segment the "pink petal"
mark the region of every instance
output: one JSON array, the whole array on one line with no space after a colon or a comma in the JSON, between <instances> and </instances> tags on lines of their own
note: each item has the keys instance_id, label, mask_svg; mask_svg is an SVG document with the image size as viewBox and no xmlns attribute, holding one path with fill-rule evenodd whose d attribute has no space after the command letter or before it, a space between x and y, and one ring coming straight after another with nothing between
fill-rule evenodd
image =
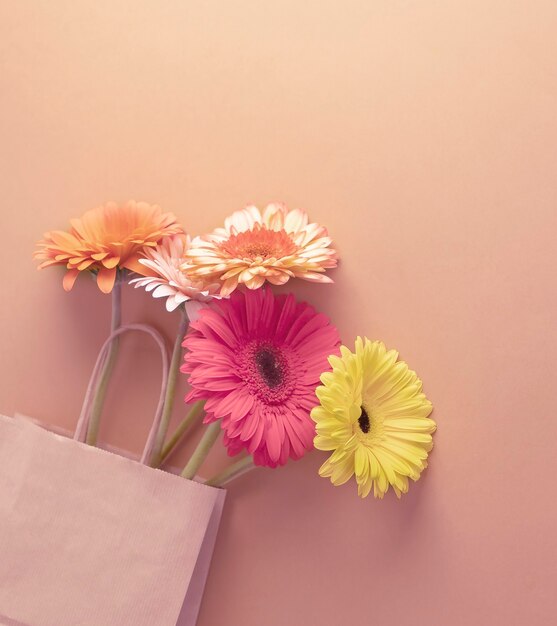
<instances>
[{"instance_id":1,"label":"pink petal","mask_svg":"<svg viewBox=\"0 0 557 626\"><path fill-rule=\"evenodd\" d=\"M275 462L279 460L281 448L281 440L276 420L271 418L268 421L265 434L265 442L270 459Z\"/></svg>"}]
</instances>

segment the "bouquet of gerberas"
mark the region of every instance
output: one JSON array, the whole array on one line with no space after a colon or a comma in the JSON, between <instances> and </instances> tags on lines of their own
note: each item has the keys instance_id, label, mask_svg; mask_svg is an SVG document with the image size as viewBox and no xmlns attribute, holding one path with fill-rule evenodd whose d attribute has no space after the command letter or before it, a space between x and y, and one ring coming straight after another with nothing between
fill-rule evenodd
<instances>
[{"instance_id":1,"label":"bouquet of gerberas","mask_svg":"<svg viewBox=\"0 0 557 626\"><path fill-rule=\"evenodd\" d=\"M333 283L326 271L337 266L337 254L325 228L309 221L306 212L271 203L262 211L252 206L232 214L213 233L190 240L173 215L143 203L130 202L125 205L107 204L71 221L71 230L46 233L35 254L41 266L65 266L64 289L70 290L79 273L93 274L101 291L112 294L112 329L98 356L73 441L66 439L66 476L82 458L93 459L98 480L65 484L56 510L63 517L62 530L48 539L61 553L55 567L65 569L68 581L76 568L90 579L118 580L117 586L91 584L84 595L71 585L63 590L52 584L46 593L51 610L47 619L31 597L36 591L32 581L0 593L0 614L33 626L75 624L194 624L218 526L225 491L217 488L257 466L277 468L315 448L333 452L319 470L337 486L355 476L360 496L383 497L391 485L398 497L408 489L408 479L417 480L427 463L435 424L429 417L432 408L415 373L381 342L356 338L354 352L341 345L338 333L327 317L291 294L274 294L272 287L296 278L323 283ZM146 331L160 344L163 363L163 383L154 423L140 464L95 448L104 397L117 354L119 334L130 331ZM141 324L121 325L121 284L126 281L166 301L167 311L180 311L178 330L171 357L157 329ZM159 471L194 423L202 418L206 425L201 439L180 475L187 480ZM206 480L196 478L199 469L222 430L229 455L241 458L218 475ZM167 434L179 372L188 375L190 411L172 435ZM20 422L10 425L14 437L47 447L58 461L61 438ZM105 483L109 480L136 494L124 511L116 495L106 496ZM106 619L87 620L88 607L102 603L106 608ZM96 515L96 531L76 532L91 511ZM132 539L123 546L105 539L120 535L126 527ZM81 561L68 559L67 545L79 546ZM15 482L30 481L43 467L11 479ZM71 607L69 622L59 611L64 604ZM28 594L23 609L13 595ZM78 501L70 496L80 490L89 498ZM74 524L67 523L68 510L75 513ZM154 525L150 512L156 509L160 516ZM110 568L106 563L115 560L123 566ZM93 536L98 540L92 552L89 542Z\"/></svg>"}]
</instances>

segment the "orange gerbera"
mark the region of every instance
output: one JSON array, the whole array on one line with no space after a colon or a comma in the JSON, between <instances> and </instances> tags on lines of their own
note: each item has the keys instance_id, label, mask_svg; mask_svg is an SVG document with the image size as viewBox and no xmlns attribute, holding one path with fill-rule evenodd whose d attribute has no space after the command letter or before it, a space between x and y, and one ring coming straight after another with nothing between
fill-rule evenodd
<instances>
[{"instance_id":1,"label":"orange gerbera","mask_svg":"<svg viewBox=\"0 0 557 626\"><path fill-rule=\"evenodd\" d=\"M323 272L337 266L337 254L330 246L332 242L325 227L309 222L307 213L299 209L288 210L283 204L269 204L262 213L255 205L235 212L225 220L224 228L218 228L210 234L194 239L185 254L185 261L181 267L192 280L202 281L206 284L221 283L221 296L229 296L241 283L250 289L258 289L266 281L279 286L294 277L316 282L333 282Z\"/></svg>"},{"instance_id":2,"label":"orange gerbera","mask_svg":"<svg viewBox=\"0 0 557 626\"><path fill-rule=\"evenodd\" d=\"M145 247L154 247L166 236L183 233L183 230L172 213L163 212L159 206L140 202L130 201L123 205L110 202L103 206L86 211L81 218L70 220L71 228L67 231L52 231L45 234L43 240L39 241L34 257L40 261L39 269L52 265L65 265L67 270L62 283L66 291L71 290L79 272L86 271L97 273L97 285L103 293L111 293L118 269L126 269L143 273L139 259Z\"/></svg>"}]
</instances>

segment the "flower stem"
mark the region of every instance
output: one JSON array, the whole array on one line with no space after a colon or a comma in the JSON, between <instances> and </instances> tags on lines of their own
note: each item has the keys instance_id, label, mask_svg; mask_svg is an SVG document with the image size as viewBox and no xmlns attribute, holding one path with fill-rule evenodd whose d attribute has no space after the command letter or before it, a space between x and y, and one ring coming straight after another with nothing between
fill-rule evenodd
<instances>
[{"instance_id":1,"label":"flower stem","mask_svg":"<svg viewBox=\"0 0 557 626\"><path fill-rule=\"evenodd\" d=\"M161 453L161 459L159 465L154 467L159 467L164 464L170 455L174 452L175 448L186 432L193 424L202 413L204 404L204 401L198 401L193 405L184 419L179 425L174 433L167 443L164 446Z\"/></svg>"},{"instance_id":2,"label":"flower stem","mask_svg":"<svg viewBox=\"0 0 557 626\"><path fill-rule=\"evenodd\" d=\"M207 456L213 444L214 444L220 433L221 429L220 421L216 421L208 425L203 436L189 461L182 472L181 476L188 479L193 479Z\"/></svg>"},{"instance_id":3,"label":"flower stem","mask_svg":"<svg viewBox=\"0 0 557 626\"><path fill-rule=\"evenodd\" d=\"M204 484L216 487L220 487L228 483L238 477L250 471L256 467L251 456L248 456L236 462L211 478Z\"/></svg>"},{"instance_id":4,"label":"flower stem","mask_svg":"<svg viewBox=\"0 0 557 626\"><path fill-rule=\"evenodd\" d=\"M188 325L188 317L185 309L183 309L177 335L174 345L170 367L168 383L166 389L164 409L161 421L155 442L151 463L151 467L159 467L162 461L163 448L169 425L175 398L177 379L182 360L182 344Z\"/></svg>"},{"instance_id":5,"label":"flower stem","mask_svg":"<svg viewBox=\"0 0 557 626\"><path fill-rule=\"evenodd\" d=\"M86 442L90 445L96 445L97 441L101 415L109 380L117 357L119 345L119 338L114 338L111 343L110 350L104 363L93 401ZM122 284L120 275L118 275L112 290L112 304L111 333L121 326L121 290Z\"/></svg>"}]
</instances>

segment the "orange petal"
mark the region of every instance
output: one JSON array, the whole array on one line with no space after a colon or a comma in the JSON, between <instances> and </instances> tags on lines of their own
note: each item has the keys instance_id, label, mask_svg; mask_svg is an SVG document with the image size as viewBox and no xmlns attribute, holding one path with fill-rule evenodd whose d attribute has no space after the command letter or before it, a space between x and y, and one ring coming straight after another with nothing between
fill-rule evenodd
<instances>
[{"instance_id":1,"label":"orange petal","mask_svg":"<svg viewBox=\"0 0 557 626\"><path fill-rule=\"evenodd\" d=\"M97 280L97 284L100 290L104 293L110 293L114 285L116 276L117 269L115 268L109 269L101 268L98 273Z\"/></svg>"},{"instance_id":2,"label":"orange petal","mask_svg":"<svg viewBox=\"0 0 557 626\"><path fill-rule=\"evenodd\" d=\"M125 262L121 264L122 267L139 274L144 275L145 273L145 267L141 264L140 264L137 256L130 256Z\"/></svg>"},{"instance_id":3,"label":"orange petal","mask_svg":"<svg viewBox=\"0 0 557 626\"><path fill-rule=\"evenodd\" d=\"M63 279L63 287L65 291L69 292L72 288L79 274L79 270L75 269L69 269L66 273Z\"/></svg>"},{"instance_id":4,"label":"orange petal","mask_svg":"<svg viewBox=\"0 0 557 626\"><path fill-rule=\"evenodd\" d=\"M103 259L101 262L103 266L109 269L115 268L119 263L120 261L120 257L118 256L113 256Z\"/></svg>"},{"instance_id":5,"label":"orange petal","mask_svg":"<svg viewBox=\"0 0 557 626\"><path fill-rule=\"evenodd\" d=\"M87 259L79 264L77 267L77 269L81 271L86 269L90 267L94 262L92 259Z\"/></svg>"}]
</instances>

